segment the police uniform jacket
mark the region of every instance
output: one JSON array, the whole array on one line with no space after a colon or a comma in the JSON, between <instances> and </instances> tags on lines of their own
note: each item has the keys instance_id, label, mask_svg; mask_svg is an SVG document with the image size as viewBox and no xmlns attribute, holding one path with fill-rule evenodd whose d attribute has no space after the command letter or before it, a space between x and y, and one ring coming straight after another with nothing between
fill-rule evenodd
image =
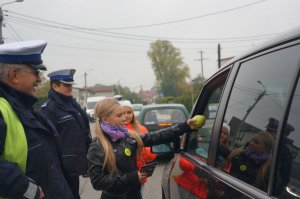
<instances>
[{"instance_id":1,"label":"police uniform jacket","mask_svg":"<svg viewBox=\"0 0 300 199\"><path fill-rule=\"evenodd\" d=\"M40 112L48 117L55 125L60 136L62 144L63 165L71 176L78 175L86 174L87 170L87 157L86 159L87 152L91 139L88 119L86 114L77 103L72 96L65 96L57 92L52 89L50 89L48 94L49 98L41 107Z\"/></svg>"},{"instance_id":2,"label":"police uniform jacket","mask_svg":"<svg viewBox=\"0 0 300 199\"><path fill-rule=\"evenodd\" d=\"M98 138L93 139L90 147L88 153L89 171L91 182L95 190L102 190L101 199L141 199L139 178L138 177L138 171L136 161L136 155L137 143L135 139L129 136L129 137L117 140L116 142L111 141L115 155L116 159L116 163L119 173L116 175L109 175L109 172L107 168L103 168L103 166L105 155L101 143ZM140 134L145 146L151 146L169 142L174 141L175 138L186 132L192 131L186 123L182 123L171 127L154 132L150 132L146 134ZM128 153L128 148L131 151ZM127 149L127 151L125 154L125 149Z\"/></svg>"},{"instance_id":3,"label":"police uniform jacket","mask_svg":"<svg viewBox=\"0 0 300 199\"><path fill-rule=\"evenodd\" d=\"M0 196L11 198L24 198L23 196L29 185L29 181L41 187L45 194L45 199L52 199L56 198L71 199L73 198L72 192L68 186L62 171L59 156L59 145L57 137L58 135L54 127L51 122L32 109L32 105L37 101L37 98L22 92L12 89L7 85L0 81L0 96L6 99L10 104L18 116L23 126L25 133L27 142L28 150L25 175L16 164L0 159ZM0 113L0 157L3 152L7 127Z\"/></svg>"}]
</instances>

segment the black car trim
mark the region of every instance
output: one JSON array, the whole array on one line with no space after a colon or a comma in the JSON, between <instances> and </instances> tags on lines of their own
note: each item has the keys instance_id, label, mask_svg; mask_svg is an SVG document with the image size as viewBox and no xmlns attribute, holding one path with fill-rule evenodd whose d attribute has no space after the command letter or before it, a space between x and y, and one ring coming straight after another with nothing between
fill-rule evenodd
<instances>
[{"instance_id":1,"label":"black car trim","mask_svg":"<svg viewBox=\"0 0 300 199\"><path fill-rule=\"evenodd\" d=\"M291 85L287 94L287 98L283 107L283 110L285 110L280 119L278 127L279 131L278 130L279 135L275 143L275 149L276 149L273 153L272 166L270 172L270 177L268 190L270 195L273 194L273 190L275 183L275 174L277 169L276 167L278 160L278 151L280 143L280 141L283 135L283 131L286 127L287 122L289 115L292 102L294 98L293 97L296 90L299 79L300 73L300 57L296 69L297 67L298 71L294 73L293 80L292 78ZM299 45L300 47L300 44L298 44Z\"/></svg>"}]
</instances>

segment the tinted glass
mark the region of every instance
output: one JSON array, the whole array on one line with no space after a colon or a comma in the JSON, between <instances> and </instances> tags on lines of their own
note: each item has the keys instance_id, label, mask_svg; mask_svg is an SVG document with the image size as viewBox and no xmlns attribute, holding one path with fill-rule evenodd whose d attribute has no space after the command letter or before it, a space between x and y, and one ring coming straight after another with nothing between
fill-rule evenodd
<instances>
[{"instance_id":1,"label":"tinted glass","mask_svg":"<svg viewBox=\"0 0 300 199\"><path fill-rule=\"evenodd\" d=\"M202 96L207 99L201 99L200 97L200 100L205 100L207 101L205 106L204 113L194 113L194 115L199 114L203 115L206 117L206 121L204 126L196 131L191 133L190 136L187 149L188 152L204 161L206 161L208 154L209 144L211 136L212 128L215 120L216 114L223 89L228 73L229 72L225 72L221 77L217 78L209 83L210 84L206 85L207 88L205 93L201 93ZM207 98L205 97L208 96Z\"/></svg>"},{"instance_id":2,"label":"tinted glass","mask_svg":"<svg viewBox=\"0 0 300 199\"><path fill-rule=\"evenodd\" d=\"M280 198L292 198L293 195L300 197L300 156L299 152L300 146L300 100L300 83L298 79L298 84L293 99L289 115L287 124L282 132L282 136L278 153L278 159L274 191L276 196L280 195ZM276 124L274 126L276 129Z\"/></svg>"},{"instance_id":3,"label":"tinted glass","mask_svg":"<svg viewBox=\"0 0 300 199\"><path fill-rule=\"evenodd\" d=\"M283 109L291 83L293 77L299 60L299 54L300 50L299 46L296 46L270 53L243 63L241 65L230 96L224 120L224 126L223 131L227 130L227 141L221 134L219 142L217 165L226 172L239 179L262 190L267 191L269 178L268 173L270 168L273 148L277 134L270 132L268 127L272 126L272 121L276 120L278 121L284 111Z\"/></svg>"}]
</instances>

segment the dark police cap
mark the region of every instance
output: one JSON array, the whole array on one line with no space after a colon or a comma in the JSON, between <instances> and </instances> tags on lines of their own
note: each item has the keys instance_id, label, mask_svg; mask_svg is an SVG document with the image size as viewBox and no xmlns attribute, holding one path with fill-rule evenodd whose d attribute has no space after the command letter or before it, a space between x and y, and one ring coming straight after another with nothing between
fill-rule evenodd
<instances>
[{"instance_id":1,"label":"dark police cap","mask_svg":"<svg viewBox=\"0 0 300 199\"><path fill-rule=\"evenodd\" d=\"M63 69L65 70L60 70L54 71L48 74L48 78L49 77L51 82L56 81L58 81L62 83L67 84L73 85L74 83L73 77L75 72L77 71L74 69Z\"/></svg>"},{"instance_id":2,"label":"dark police cap","mask_svg":"<svg viewBox=\"0 0 300 199\"><path fill-rule=\"evenodd\" d=\"M269 118L269 122L266 127L266 130L269 131L277 131L278 129L279 121L277 119L273 118ZM294 127L289 124L287 124L287 125L284 132L285 134L289 134L290 132L294 131Z\"/></svg>"},{"instance_id":3,"label":"dark police cap","mask_svg":"<svg viewBox=\"0 0 300 199\"><path fill-rule=\"evenodd\" d=\"M2 63L17 64L24 64L29 65L33 68L37 70L47 70L47 68L42 64L43 62L41 56L41 55L45 48L47 44L47 42L43 40L33 40L29 41L25 41L10 43L8 43L0 45L0 62Z\"/></svg>"}]
</instances>

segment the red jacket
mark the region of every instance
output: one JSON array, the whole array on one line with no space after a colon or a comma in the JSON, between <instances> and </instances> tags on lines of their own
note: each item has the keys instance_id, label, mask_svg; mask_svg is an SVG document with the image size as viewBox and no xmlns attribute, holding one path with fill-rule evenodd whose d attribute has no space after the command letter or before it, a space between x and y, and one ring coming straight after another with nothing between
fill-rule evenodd
<instances>
[{"instance_id":1,"label":"red jacket","mask_svg":"<svg viewBox=\"0 0 300 199\"><path fill-rule=\"evenodd\" d=\"M182 156L179 162L179 165L183 172L175 177L175 182L182 187L193 194L201 199L206 199L207 197L207 185L204 179L199 178L194 172L195 168L195 165L194 165L185 158L183 157Z\"/></svg>"},{"instance_id":2,"label":"red jacket","mask_svg":"<svg viewBox=\"0 0 300 199\"><path fill-rule=\"evenodd\" d=\"M152 161L156 158L156 154L151 153L151 151L150 147L143 147L142 151L142 155L140 159L138 155L137 158L137 166L139 170L146 164ZM140 125L139 126L139 132L143 134L148 133L148 131L144 126ZM127 129L132 130L134 130L133 126L130 123L126 125ZM144 179L139 182L142 184L146 183L147 179L147 178Z\"/></svg>"}]
</instances>

